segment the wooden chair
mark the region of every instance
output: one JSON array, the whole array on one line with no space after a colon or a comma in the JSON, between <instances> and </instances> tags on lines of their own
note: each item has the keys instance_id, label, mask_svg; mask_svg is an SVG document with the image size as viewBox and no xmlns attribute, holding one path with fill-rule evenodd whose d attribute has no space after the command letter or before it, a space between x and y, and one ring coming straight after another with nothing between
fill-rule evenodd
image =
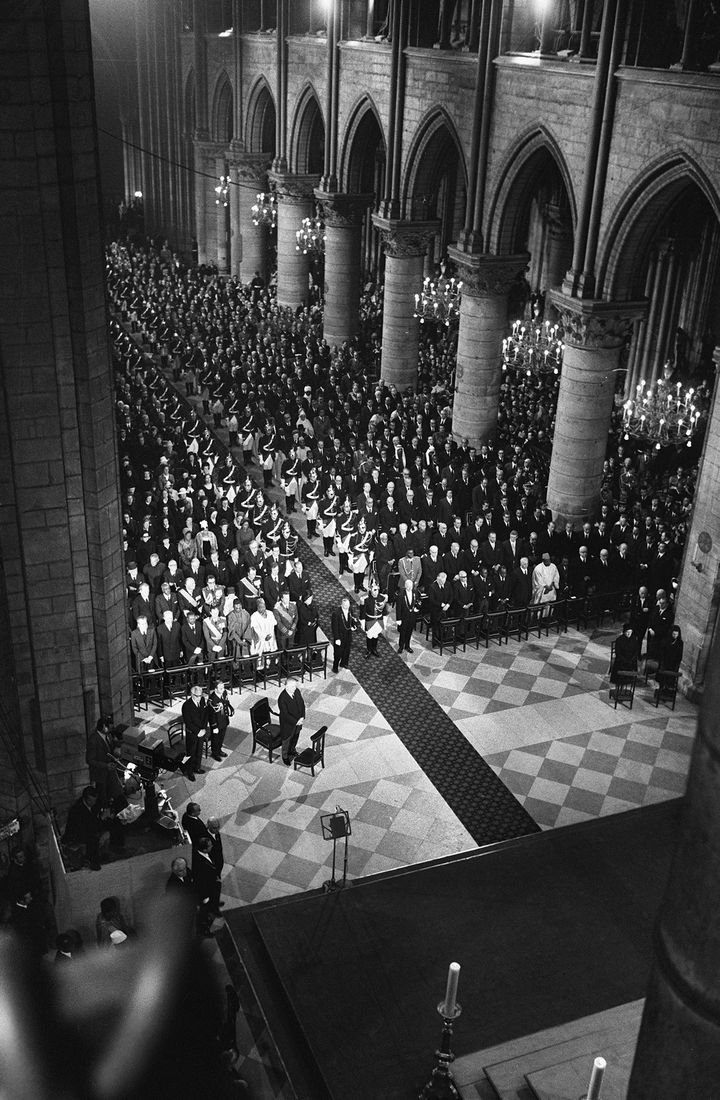
<instances>
[{"instance_id":1,"label":"wooden chair","mask_svg":"<svg viewBox=\"0 0 720 1100\"><path fill-rule=\"evenodd\" d=\"M457 652L458 638L458 629L461 620L458 617L442 619L439 624L439 630L432 635L432 644L433 648L437 646L441 656L443 653L443 649L452 646L453 653Z\"/></svg>"},{"instance_id":2,"label":"wooden chair","mask_svg":"<svg viewBox=\"0 0 720 1100\"><path fill-rule=\"evenodd\" d=\"M476 649L479 649L480 642L484 617L483 613L479 613L466 616L462 623L464 633L463 644L465 648L468 643L474 643Z\"/></svg>"},{"instance_id":3,"label":"wooden chair","mask_svg":"<svg viewBox=\"0 0 720 1100\"><path fill-rule=\"evenodd\" d=\"M327 666L329 642L326 641L309 644L306 648L305 655L305 670L309 676L309 680L312 682L314 674L322 672L323 678L327 679Z\"/></svg>"},{"instance_id":4,"label":"wooden chair","mask_svg":"<svg viewBox=\"0 0 720 1100\"><path fill-rule=\"evenodd\" d=\"M166 696L171 706L176 697L185 699L189 695L188 679L187 675L188 671L188 667L183 665L165 669L165 684Z\"/></svg>"},{"instance_id":5,"label":"wooden chair","mask_svg":"<svg viewBox=\"0 0 720 1100\"><path fill-rule=\"evenodd\" d=\"M527 618L527 607L511 608L507 610L504 626L505 638L506 643L508 643L510 634L516 635L519 643L522 639L523 633L527 640L526 622Z\"/></svg>"},{"instance_id":6,"label":"wooden chair","mask_svg":"<svg viewBox=\"0 0 720 1100\"><path fill-rule=\"evenodd\" d=\"M234 671L234 683L241 694L243 687L249 687L254 693L257 689L258 673L258 665L259 659L258 655L251 655L238 657L236 663L236 667Z\"/></svg>"},{"instance_id":7,"label":"wooden chair","mask_svg":"<svg viewBox=\"0 0 720 1100\"><path fill-rule=\"evenodd\" d=\"M570 625L579 628L581 622L585 622L586 597L568 597L564 602L564 624L565 632Z\"/></svg>"},{"instance_id":8,"label":"wooden chair","mask_svg":"<svg viewBox=\"0 0 720 1100\"><path fill-rule=\"evenodd\" d=\"M173 720L167 728L168 745L163 745L163 753L167 769L174 772L180 769L185 755L184 726L183 719L180 717Z\"/></svg>"},{"instance_id":9,"label":"wooden chair","mask_svg":"<svg viewBox=\"0 0 720 1100\"><path fill-rule=\"evenodd\" d=\"M283 651L282 656L283 675L286 677L290 675L299 676L304 684L304 678L306 671L306 646L295 646L290 647Z\"/></svg>"},{"instance_id":10,"label":"wooden chair","mask_svg":"<svg viewBox=\"0 0 720 1100\"><path fill-rule=\"evenodd\" d=\"M251 752L254 754L257 744L268 751L269 763L273 763L273 752L281 746L282 740L279 725L271 723L271 714L276 713L271 710L268 697L263 697L251 706L250 711L251 727L253 740Z\"/></svg>"},{"instance_id":11,"label":"wooden chair","mask_svg":"<svg viewBox=\"0 0 720 1100\"><path fill-rule=\"evenodd\" d=\"M311 745L293 758L293 771L299 768L310 768L313 778L315 774L315 767L319 765L325 768L324 760L325 738L327 730L327 726L322 726L315 734L311 736Z\"/></svg>"},{"instance_id":12,"label":"wooden chair","mask_svg":"<svg viewBox=\"0 0 720 1100\"><path fill-rule=\"evenodd\" d=\"M654 702L656 709L662 701L665 705L670 704L674 712L678 688L679 676L679 671L667 670L658 667L656 672L657 686L654 695Z\"/></svg>"},{"instance_id":13,"label":"wooden chair","mask_svg":"<svg viewBox=\"0 0 720 1100\"><path fill-rule=\"evenodd\" d=\"M529 605L526 609L526 639L532 633L537 632L537 637L541 638L544 629L547 636L543 620L548 612L549 603L537 603Z\"/></svg>"},{"instance_id":14,"label":"wooden chair","mask_svg":"<svg viewBox=\"0 0 720 1100\"><path fill-rule=\"evenodd\" d=\"M614 709L617 709L618 704L625 706L632 711L637 680L637 674L630 672L617 672L617 679L610 692L610 696L614 701Z\"/></svg>"},{"instance_id":15,"label":"wooden chair","mask_svg":"<svg viewBox=\"0 0 720 1100\"><path fill-rule=\"evenodd\" d=\"M485 646L488 650L491 637L497 639L498 645L502 646L505 635L505 622L507 613L505 609L488 612L484 615L481 630L483 636L485 641Z\"/></svg>"},{"instance_id":16,"label":"wooden chair","mask_svg":"<svg viewBox=\"0 0 720 1100\"><path fill-rule=\"evenodd\" d=\"M258 663L258 679L262 679L263 684L263 688L267 688L268 682L275 683L280 687L282 682L283 668L282 651L276 649L265 653L261 655L261 662Z\"/></svg>"}]
</instances>

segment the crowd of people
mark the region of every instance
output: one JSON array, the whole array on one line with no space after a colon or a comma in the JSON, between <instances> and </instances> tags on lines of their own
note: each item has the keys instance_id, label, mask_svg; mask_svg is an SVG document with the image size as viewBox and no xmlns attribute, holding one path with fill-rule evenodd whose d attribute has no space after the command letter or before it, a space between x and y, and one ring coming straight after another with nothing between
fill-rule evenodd
<instances>
[{"instance_id":1,"label":"crowd of people","mask_svg":"<svg viewBox=\"0 0 720 1100\"><path fill-rule=\"evenodd\" d=\"M564 598L629 589L665 593L671 610L697 473L692 452L655 457L614 433L604 468L600 510L582 529L554 523L545 499L558 387L558 376L503 375L496 438L478 448L452 438L452 336L424 325L417 390L404 393L377 380L375 351L380 324L379 295L372 289L364 301L363 338L330 350L323 342L320 309L283 309L265 287L182 267L166 249L116 244L108 251L108 286L118 320L115 324L117 415L123 497L123 531L133 655L138 670L255 654L315 642L320 623L311 583L296 553L300 512L310 541L320 537L324 555L352 577L367 656L378 655L377 641L394 612L405 620L400 652L409 648L408 629L427 600L433 621ZM220 429L227 429L228 448L217 438Z\"/></svg>"}]
</instances>

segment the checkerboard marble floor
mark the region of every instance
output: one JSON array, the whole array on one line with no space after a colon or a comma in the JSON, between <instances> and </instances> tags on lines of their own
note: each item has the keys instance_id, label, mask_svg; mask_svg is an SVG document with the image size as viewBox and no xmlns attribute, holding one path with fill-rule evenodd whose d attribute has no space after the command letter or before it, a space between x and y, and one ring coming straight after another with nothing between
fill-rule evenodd
<instances>
[{"instance_id":1,"label":"checkerboard marble floor","mask_svg":"<svg viewBox=\"0 0 720 1100\"><path fill-rule=\"evenodd\" d=\"M620 706L616 710L609 696L608 666L611 641L620 633L618 625L609 625L589 635L576 631L489 648L439 656L423 639L410 659L413 672L542 829L556 827L677 797L684 792L696 723L697 708L678 695L675 710L653 705L654 683L639 682L632 711Z\"/></svg>"}]
</instances>

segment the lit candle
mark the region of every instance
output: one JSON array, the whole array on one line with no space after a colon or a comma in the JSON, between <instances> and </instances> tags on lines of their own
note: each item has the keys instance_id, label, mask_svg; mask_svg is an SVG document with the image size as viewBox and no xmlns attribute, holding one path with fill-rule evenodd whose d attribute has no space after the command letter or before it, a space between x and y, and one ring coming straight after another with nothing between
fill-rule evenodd
<instances>
[{"instance_id":1,"label":"lit candle","mask_svg":"<svg viewBox=\"0 0 720 1100\"><path fill-rule=\"evenodd\" d=\"M460 969L460 964L455 962L451 962L448 969L447 983L444 1001L444 1010L443 1014L447 1017L453 1017L455 1012Z\"/></svg>"},{"instance_id":2,"label":"lit candle","mask_svg":"<svg viewBox=\"0 0 720 1100\"><path fill-rule=\"evenodd\" d=\"M602 1082L606 1067L606 1060L601 1057L595 1058L586 1100L600 1100Z\"/></svg>"}]
</instances>

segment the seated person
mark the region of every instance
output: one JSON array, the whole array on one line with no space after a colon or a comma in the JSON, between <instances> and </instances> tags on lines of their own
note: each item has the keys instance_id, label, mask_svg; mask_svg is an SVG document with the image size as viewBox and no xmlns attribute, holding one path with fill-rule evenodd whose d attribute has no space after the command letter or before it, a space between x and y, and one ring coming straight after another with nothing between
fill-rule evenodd
<instances>
[{"instance_id":1,"label":"seated person","mask_svg":"<svg viewBox=\"0 0 720 1100\"><path fill-rule=\"evenodd\" d=\"M622 634L615 640L613 661L610 676L611 683L617 684L620 678L618 674L636 674L639 655L639 646L631 624L627 621L623 626Z\"/></svg>"}]
</instances>

